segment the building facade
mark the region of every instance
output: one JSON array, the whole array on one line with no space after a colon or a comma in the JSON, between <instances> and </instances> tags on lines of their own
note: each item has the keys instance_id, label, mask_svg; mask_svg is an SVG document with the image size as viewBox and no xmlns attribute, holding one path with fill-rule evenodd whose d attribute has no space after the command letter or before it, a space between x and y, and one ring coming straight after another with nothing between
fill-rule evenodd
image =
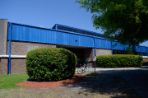
<instances>
[{"instance_id":1,"label":"building facade","mask_svg":"<svg viewBox=\"0 0 148 98\"><path fill-rule=\"evenodd\" d=\"M57 48L65 48L70 50L74 52L78 57L80 61L79 62L87 60L88 61L92 61L97 57L95 56L104 55L110 55L117 51L120 53L121 51L121 53L125 51L127 47L127 45L120 44L119 42L115 41L111 41L102 36L103 35L88 31L80 29L57 24L51 29L38 27L13 23L9 22L6 20L0 20L0 74L13 73L25 73L26 71L26 67L25 60L27 52L33 49L42 47ZM148 47L141 46L137 46L136 49L137 53L144 55L148 55Z\"/></svg>"}]
</instances>

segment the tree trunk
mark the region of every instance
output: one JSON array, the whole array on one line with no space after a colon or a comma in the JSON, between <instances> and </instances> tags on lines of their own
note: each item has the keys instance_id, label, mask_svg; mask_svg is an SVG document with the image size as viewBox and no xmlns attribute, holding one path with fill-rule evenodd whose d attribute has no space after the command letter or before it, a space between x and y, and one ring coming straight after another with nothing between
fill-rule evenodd
<instances>
[{"instance_id":1,"label":"tree trunk","mask_svg":"<svg viewBox=\"0 0 148 98\"><path fill-rule=\"evenodd\" d=\"M136 45L134 44L131 45L132 51L135 55L136 53Z\"/></svg>"},{"instance_id":2,"label":"tree trunk","mask_svg":"<svg viewBox=\"0 0 148 98\"><path fill-rule=\"evenodd\" d=\"M136 54L136 45L134 44L129 44L129 45L127 49L127 53L130 54Z\"/></svg>"}]
</instances>

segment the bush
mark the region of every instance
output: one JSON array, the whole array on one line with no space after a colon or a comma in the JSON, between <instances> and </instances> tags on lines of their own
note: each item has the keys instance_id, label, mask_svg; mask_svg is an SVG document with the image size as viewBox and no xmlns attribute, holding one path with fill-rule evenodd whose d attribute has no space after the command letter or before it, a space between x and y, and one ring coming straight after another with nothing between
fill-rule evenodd
<instances>
[{"instance_id":1,"label":"bush","mask_svg":"<svg viewBox=\"0 0 148 98\"><path fill-rule=\"evenodd\" d=\"M142 57L138 55L124 55L120 54L122 55L114 55L102 56L98 56L96 59L96 66L99 67L138 67L142 66Z\"/></svg>"},{"instance_id":2,"label":"bush","mask_svg":"<svg viewBox=\"0 0 148 98\"><path fill-rule=\"evenodd\" d=\"M56 80L60 80L72 77L74 74L75 70L75 66L77 62L77 60L76 55L68 50L61 48L38 48L40 49L31 50L29 53L28 51L26 63L27 67L27 72L29 76L29 80L42 81Z\"/></svg>"},{"instance_id":3,"label":"bush","mask_svg":"<svg viewBox=\"0 0 148 98\"><path fill-rule=\"evenodd\" d=\"M148 66L148 62L143 62L143 66Z\"/></svg>"}]
</instances>

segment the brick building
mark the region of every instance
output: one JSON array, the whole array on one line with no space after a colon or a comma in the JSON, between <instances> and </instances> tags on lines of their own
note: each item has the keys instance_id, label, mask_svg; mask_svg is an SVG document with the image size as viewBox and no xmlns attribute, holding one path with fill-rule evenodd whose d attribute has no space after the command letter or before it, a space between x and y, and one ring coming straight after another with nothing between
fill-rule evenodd
<instances>
[{"instance_id":1,"label":"brick building","mask_svg":"<svg viewBox=\"0 0 148 98\"><path fill-rule=\"evenodd\" d=\"M27 52L31 50L32 49L42 47L56 48L63 47L61 48L66 48L72 51L77 55L79 59L90 61L94 60L98 55L110 55L114 53L124 53L128 45L124 45L116 41L111 41L106 39L103 35L93 32L76 28L71 27L57 24L52 27L54 28L51 29L38 27L27 25L12 23L5 20L0 19L0 74L5 73L3 74L10 73L25 73L26 71L26 67L25 60ZM136 49L137 53L141 54L142 55L148 55L148 47L141 46L137 46Z\"/></svg>"}]
</instances>

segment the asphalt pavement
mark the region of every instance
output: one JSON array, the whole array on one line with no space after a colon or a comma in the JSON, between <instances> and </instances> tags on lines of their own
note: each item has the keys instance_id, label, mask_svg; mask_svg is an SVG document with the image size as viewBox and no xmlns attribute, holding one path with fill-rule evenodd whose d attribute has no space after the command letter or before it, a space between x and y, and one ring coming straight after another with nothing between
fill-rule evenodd
<instances>
[{"instance_id":1,"label":"asphalt pavement","mask_svg":"<svg viewBox=\"0 0 148 98\"><path fill-rule=\"evenodd\" d=\"M146 66L145 66L141 68L96 68L96 72L99 74L99 73L103 73L107 75L107 74L110 75L114 76L119 77L126 81L128 86L129 86L133 89L135 90L136 94L137 94L141 97L139 98L148 98L148 67Z\"/></svg>"}]
</instances>

